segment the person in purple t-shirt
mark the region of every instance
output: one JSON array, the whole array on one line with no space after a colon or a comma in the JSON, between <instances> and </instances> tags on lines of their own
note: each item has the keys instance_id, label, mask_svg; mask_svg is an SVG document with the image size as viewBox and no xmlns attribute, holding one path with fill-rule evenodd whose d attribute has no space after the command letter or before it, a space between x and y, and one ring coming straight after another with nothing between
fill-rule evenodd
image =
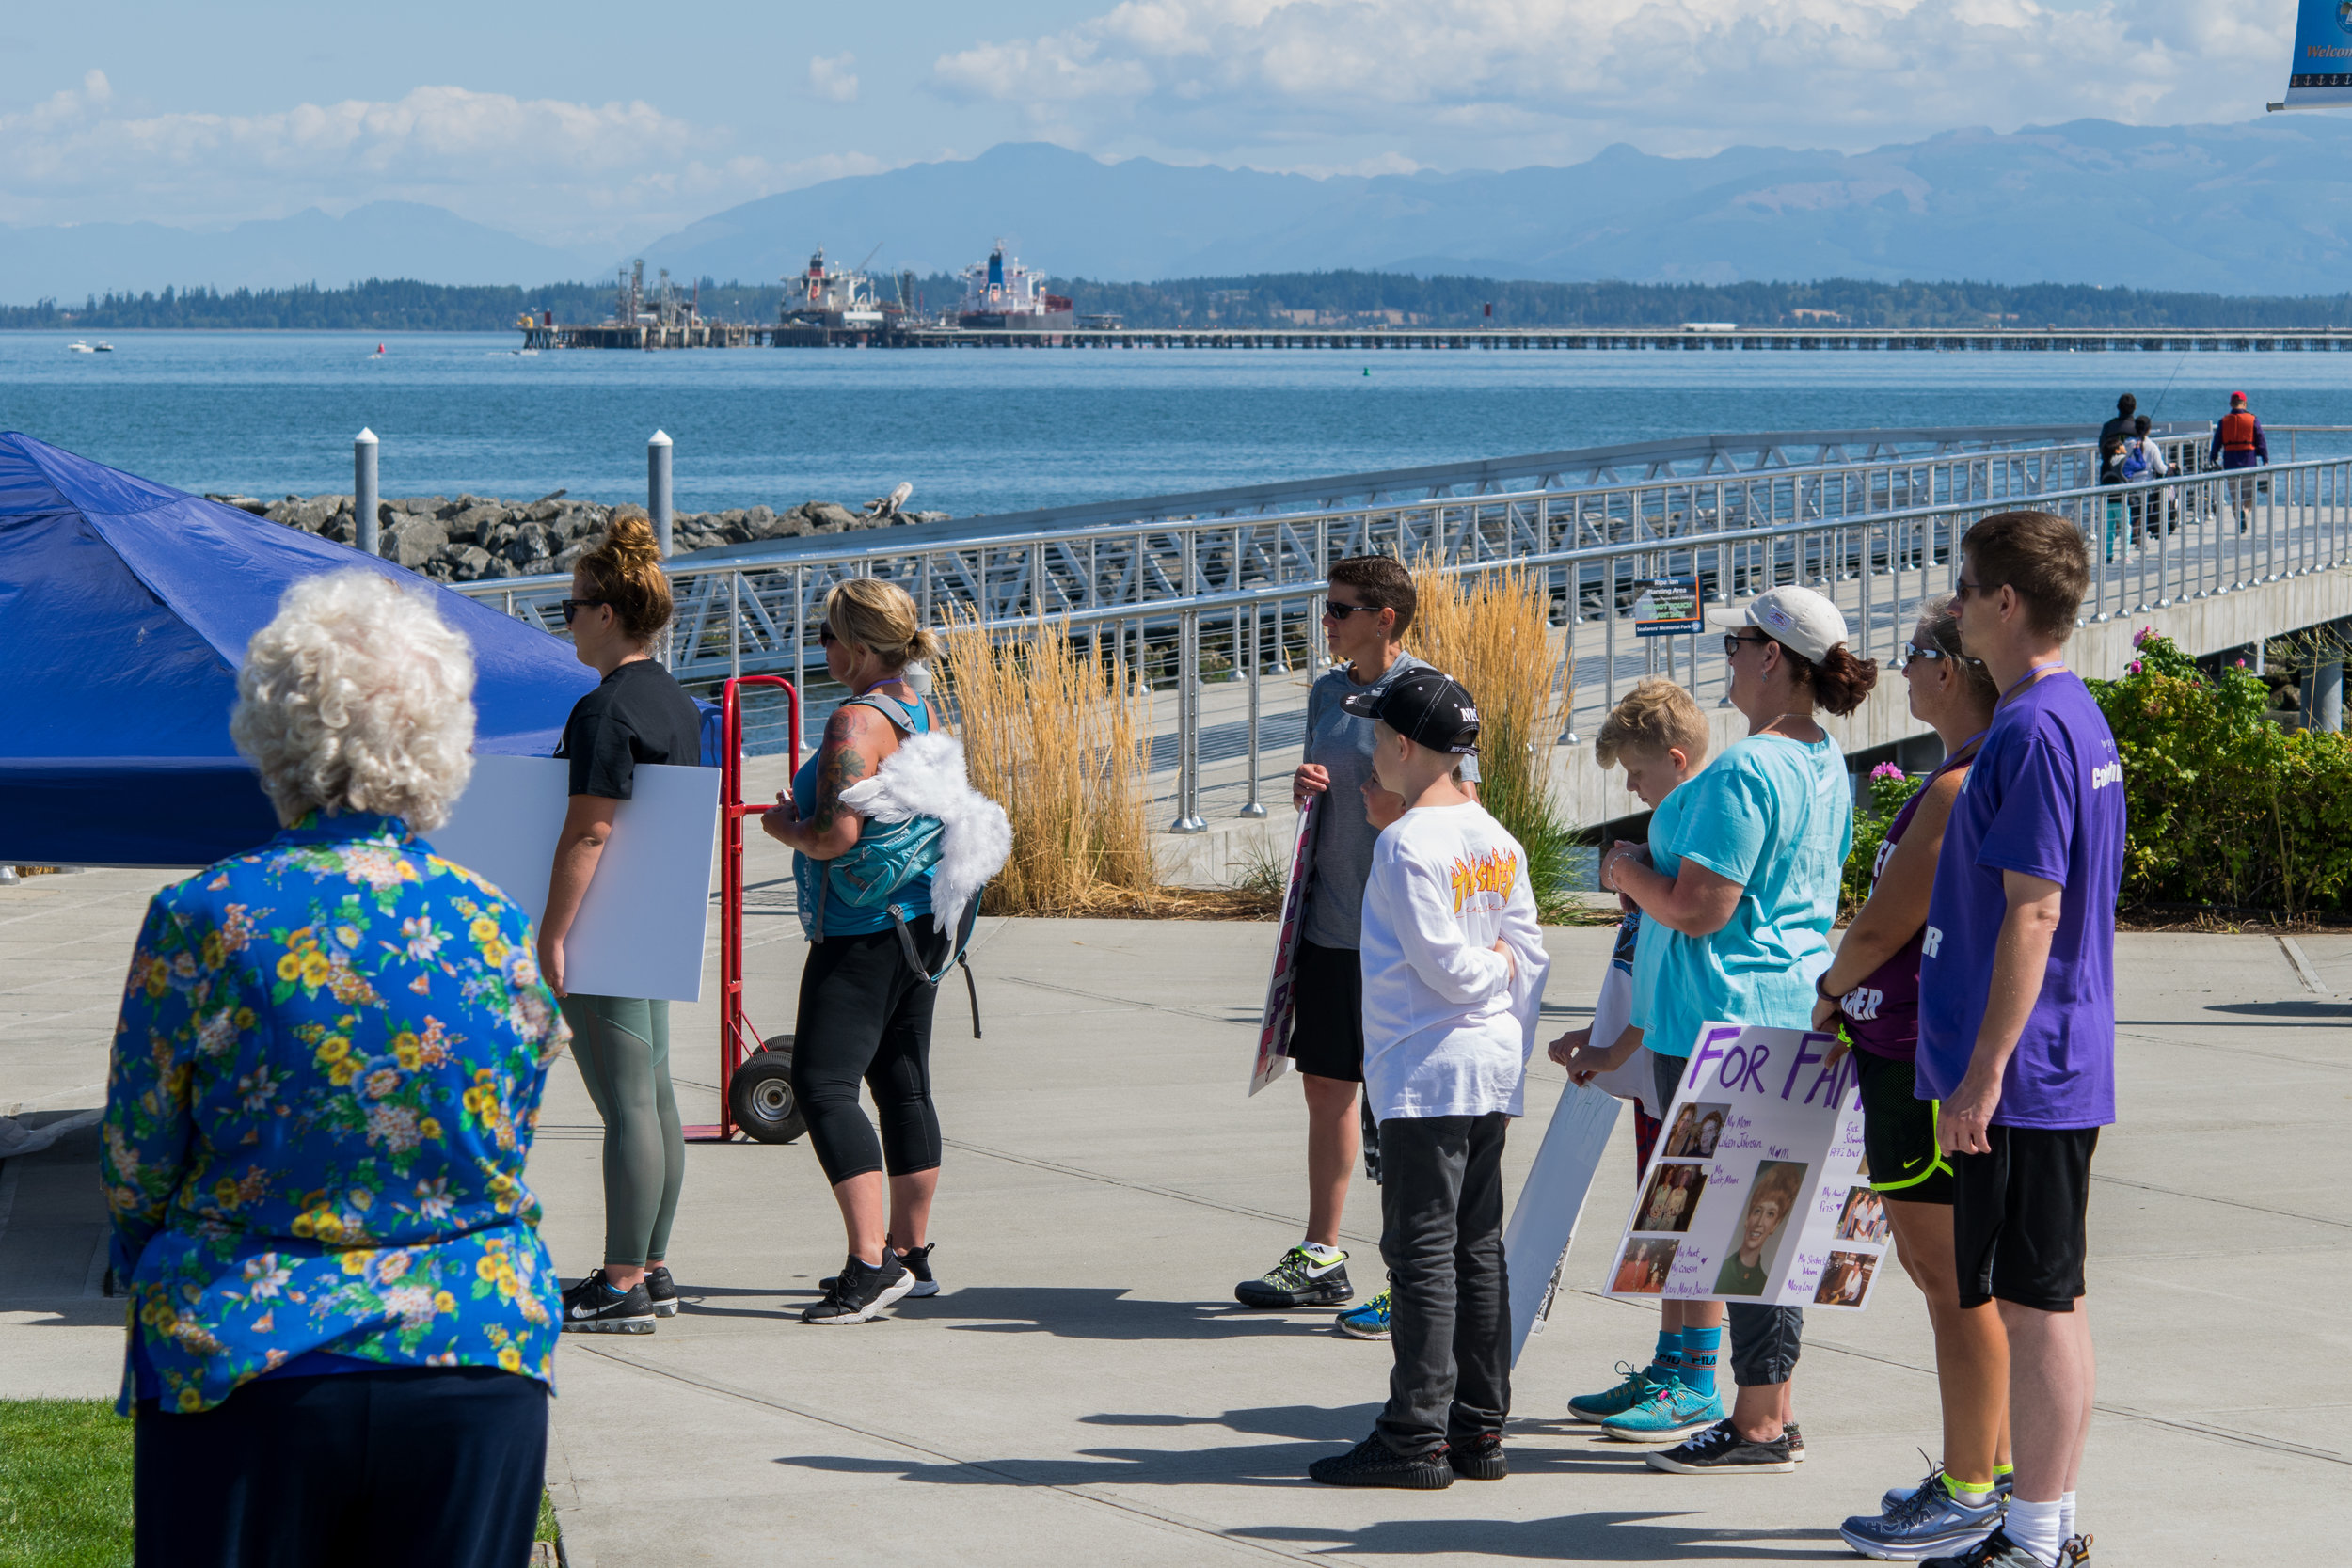
<instances>
[{"instance_id":1,"label":"person in purple t-shirt","mask_svg":"<svg viewBox=\"0 0 2352 1568\"><path fill-rule=\"evenodd\" d=\"M1937 1140L1954 1166L1954 1232L1963 1307L1996 1300L2010 1346L2010 1411L2016 1471L2004 1524L1957 1562L1979 1568L2054 1564L2074 1538L2074 1491L2091 1415L2093 1364L2084 1283L2089 1169L2101 1127L2114 1120L2114 918L2126 832L2122 770L2111 732L2086 687L2060 660L2090 577L2086 543L2073 525L2045 513L2010 512L1981 520L1964 535L1959 590L1964 649L1983 662L2003 692L1989 731L1950 815L1923 935L1917 1094L1942 1100Z\"/></svg>"},{"instance_id":2,"label":"person in purple t-shirt","mask_svg":"<svg viewBox=\"0 0 2352 1568\"><path fill-rule=\"evenodd\" d=\"M1984 1538L2000 1521L1999 1487L2010 1476L2005 1339L1997 1309L1989 1304L1963 1310L1955 1259L1952 1168L1937 1146L1937 1102L1916 1097L1914 1059L1918 1037L1920 957L1931 895L1950 814L1992 717L1999 693L1986 669L1963 652L1957 600L1947 596L1924 604L1901 664L1910 712L1937 730L1947 757L1896 816L1877 855L1869 895L1818 984L1813 1027L1842 1032L1854 1048L1872 1196L1883 1198L1901 1264L1927 1299L1943 1401L1942 1465L1915 1489L1894 1491L1879 1512L1849 1517L1839 1530L1848 1544L1870 1557L1911 1558L1963 1549Z\"/></svg>"}]
</instances>

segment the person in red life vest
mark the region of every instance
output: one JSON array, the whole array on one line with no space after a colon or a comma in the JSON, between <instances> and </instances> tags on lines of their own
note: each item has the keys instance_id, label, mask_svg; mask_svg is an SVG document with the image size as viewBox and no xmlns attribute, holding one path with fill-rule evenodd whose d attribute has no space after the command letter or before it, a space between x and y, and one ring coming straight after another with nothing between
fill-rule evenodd
<instances>
[{"instance_id":1,"label":"person in red life vest","mask_svg":"<svg viewBox=\"0 0 2352 1568\"><path fill-rule=\"evenodd\" d=\"M2217 426L2209 456L2226 470L2249 469L2269 462L2265 437L2260 420L2249 410L2247 393L2233 390L2230 398L2230 410ZM2256 491L2256 480L2250 474L2228 483L2228 490L2241 533L2247 531Z\"/></svg>"}]
</instances>

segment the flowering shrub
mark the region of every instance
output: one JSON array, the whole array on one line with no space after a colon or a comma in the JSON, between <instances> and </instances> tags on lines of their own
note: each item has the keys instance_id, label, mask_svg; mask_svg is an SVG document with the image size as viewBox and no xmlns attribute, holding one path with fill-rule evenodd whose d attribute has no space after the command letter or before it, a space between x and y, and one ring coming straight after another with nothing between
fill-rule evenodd
<instances>
[{"instance_id":1,"label":"flowering shrub","mask_svg":"<svg viewBox=\"0 0 2352 1568\"><path fill-rule=\"evenodd\" d=\"M2352 888L2352 744L2344 734L2287 732L2266 718L2268 687L2239 665L2209 679L2169 641L2144 629L2134 639L2137 655L2120 680L2089 682L2119 743L2126 787L2128 835L2122 895L2122 903L2178 903L2307 911L2344 910Z\"/></svg>"},{"instance_id":2,"label":"flowering shrub","mask_svg":"<svg viewBox=\"0 0 2352 1568\"><path fill-rule=\"evenodd\" d=\"M1867 802L1855 816L1853 848L1843 869L1840 919L1851 920L1867 897L1872 873L1888 829L1904 803L1917 792L1924 781L1908 776L1899 765L1889 762L1875 766L1868 776Z\"/></svg>"}]
</instances>

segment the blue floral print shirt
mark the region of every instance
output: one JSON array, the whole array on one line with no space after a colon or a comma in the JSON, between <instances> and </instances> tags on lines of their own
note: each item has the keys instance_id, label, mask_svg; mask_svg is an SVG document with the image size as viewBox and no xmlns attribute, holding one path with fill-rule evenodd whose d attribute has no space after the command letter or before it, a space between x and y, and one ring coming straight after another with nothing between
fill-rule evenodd
<instances>
[{"instance_id":1,"label":"blue floral print shirt","mask_svg":"<svg viewBox=\"0 0 2352 1568\"><path fill-rule=\"evenodd\" d=\"M254 851L226 860L154 895L135 953L113 1049L102 1155L116 1275L131 1296L131 1354L119 1409L150 1396L167 1412L211 1409L245 1383L313 1352L390 1366L491 1365L551 1384L560 1290L536 1229L540 1208L521 1180L549 1063L569 1038L551 990L540 981L528 917L486 882L438 857L397 817L312 815Z\"/></svg>"}]
</instances>

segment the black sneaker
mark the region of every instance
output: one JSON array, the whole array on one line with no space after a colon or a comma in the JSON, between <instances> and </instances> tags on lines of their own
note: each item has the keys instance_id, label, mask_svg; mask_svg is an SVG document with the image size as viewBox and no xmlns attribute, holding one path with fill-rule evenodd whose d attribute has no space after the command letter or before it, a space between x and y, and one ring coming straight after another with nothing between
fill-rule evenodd
<instances>
[{"instance_id":1,"label":"black sneaker","mask_svg":"<svg viewBox=\"0 0 2352 1568\"><path fill-rule=\"evenodd\" d=\"M1419 1456L1399 1455L1375 1433L1347 1453L1316 1461L1310 1467L1310 1478L1325 1484L1419 1490L1436 1490L1451 1487L1455 1474L1444 1447Z\"/></svg>"},{"instance_id":2,"label":"black sneaker","mask_svg":"<svg viewBox=\"0 0 2352 1568\"><path fill-rule=\"evenodd\" d=\"M1767 1442L1754 1442L1741 1436L1727 1418L1708 1428L1671 1449L1645 1454L1650 1466L1673 1473L1691 1474L1789 1472L1796 1465L1787 1432Z\"/></svg>"},{"instance_id":3,"label":"black sneaker","mask_svg":"<svg viewBox=\"0 0 2352 1568\"><path fill-rule=\"evenodd\" d=\"M1301 1246L1295 1246L1263 1277L1239 1283L1233 1291L1238 1302L1249 1307L1277 1309L1345 1305L1354 1295L1344 1267L1344 1252L1327 1264Z\"/></svg>"},{"instance_id":4,"label":"black sneaker","mask_svg":"<svg viewBox=\"0 0 2352 1568\"><path fill-rule=\"evenodd\" d=\"M652 1333L656 1327L656 1311L643 1280L623 1292L612 1287L600 1268L578 1285L563 1292L563 1332L585 1332Z\"/></svg>"},{"instance_id":5,"label":"black sneaker","mask_svg":"<svg viewBox=\"0 0 2352 1568\"><path fill-rule=\"evenodd\" d=\"M656 1315L664 1318L676 1316L679 1309L678 1293L670 1271L663 1265L654 1265L644 1275L644 1284Z\"/></svg>"},{"instance_id":6,"label":"black sneaker","mask_svg":"<svg viewBox=\"0 0 2352 1568\"><path fill-rule=\"evenodd\" d=\"M824 1297L804 1310L802 1320L804 1323L845 1325L867 1322L911 1292L916 1282L912 1271L887 1247L880 1266L867 1265L851 1254L841 1272L826 1285Z\"/></svg>"},{"instance_id":7,"label":"black sneaker","mask_svg":"<svg viewBox=\"0 0 2352 1568\"><path fill-rule=\"evenodd\" d=\"M1498 1481L1508 1477L1508 1465L1500 1436L1493 1433L1485 1433L1462 1443L1449 1443L1446 1452L1447 1462L1454 1474L1464 1479L1478 1481Z\"/></svg>"},{"instance_id":8,"label":"black sneaker","mask_svg":"<svg viewBox=\"0 0 2352 1568\"><path fill-rule=\"evenodd\" d=\"M897 1255L914 1275L915 1283L906 1295L911 1299L930 1297L939 1295L940 1288L930 1270L930 1257L936 1243L928 1244ZM819 1281L819 1289L831 1291L836 1283L835 1277L828 1277Z\"/></svg>"},{"instance_id":9,"label":"black sneaker","mask_svg":"<svg viewBox=\"0 0 2352 1568\"><path fill-rule=\"evenodd\" d=\"M2009 1539L2001 1528L1995 1528L1979 1542L1956 1555L1925 1559L1922 1568L2052 1568L2027 1550ZM2058 1561L2062 1568L2088 1562L2089 1538L2074 1537L2061 1546ZM2074 1555L2076 1542L2081 1542L2079 1555Z\"/></svg>"},{"instance_id":10,"label":"black sneaker","mask_svg":"<svg viewBox=\"0 0 2352 1568\"><path fill-rule=\"evenodd\" d=\"M1784 1433L1789 1444L1792 1460L1797 1463L1804 1463L1805 1459L1805 1448L1800 1429L1796 1422L1791 1421L1785 1424Z\"/></svg>"}]
</instances>

